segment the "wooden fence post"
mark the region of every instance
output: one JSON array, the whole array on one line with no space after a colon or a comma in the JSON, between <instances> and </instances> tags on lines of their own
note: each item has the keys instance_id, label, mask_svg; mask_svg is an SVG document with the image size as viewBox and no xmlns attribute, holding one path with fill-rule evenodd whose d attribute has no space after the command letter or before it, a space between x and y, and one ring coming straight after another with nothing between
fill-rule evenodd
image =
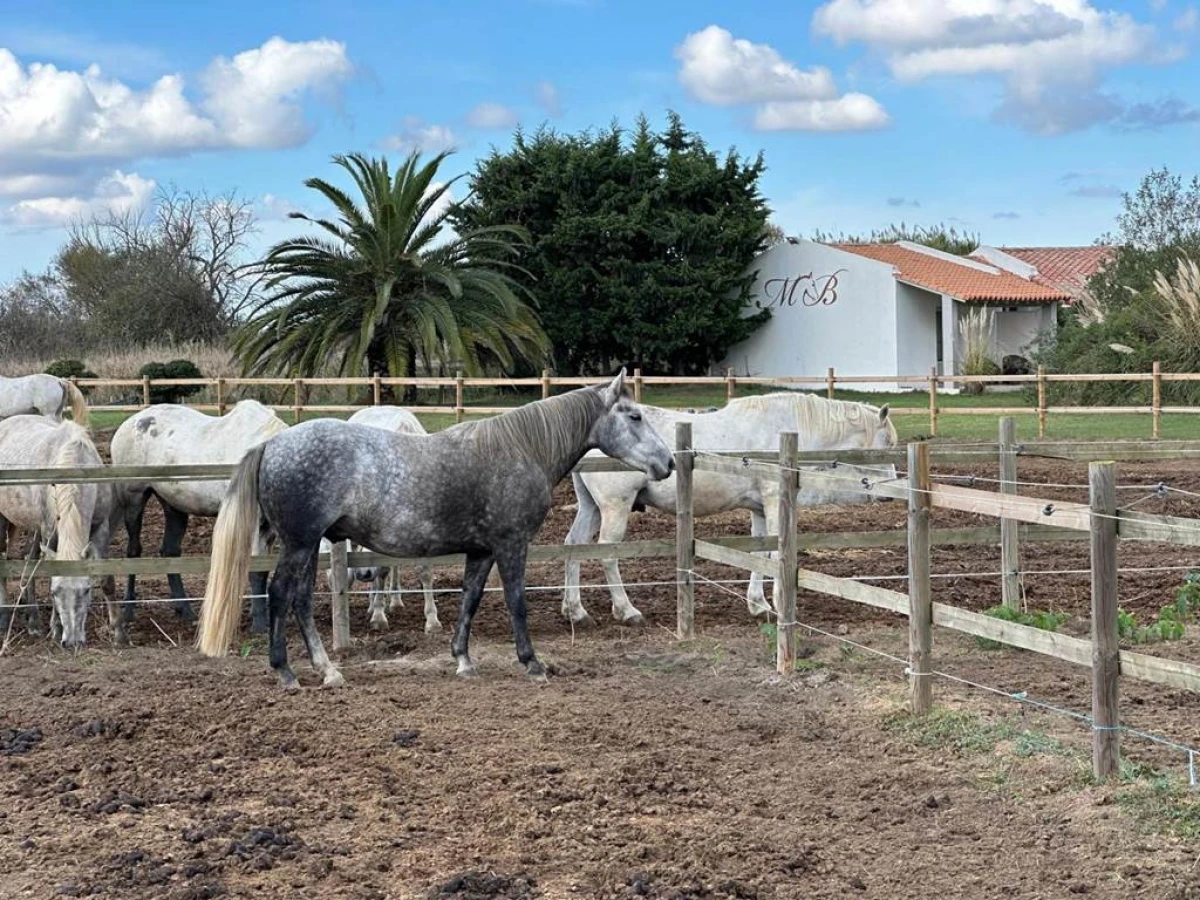
<instances>
[{"instance_id":1,"label":"wooden fence post","mask_svg":"<svg viewBox=\"0 0 1200 900\"><path fill-rule=\"evenodd\" d=\"M1161 365L1159 361L1154 361L1152 365L1152 437L1156 440L1160 439L1161 433L1162 400L1161 395L1162 380Z\"/></svg>"},{"instance_id":2,"label":"wooden fence post","mask_svg":"<svg viewBox=\"0 0 1200 900\"><path fill-rule=\"evenodd\" d=\"M151 386L149 376L143 376L142 383L143 408L151 406Z\"/></svg>"},{"instance_id":3,"label":"wooden fence post","mask_svg":"<svg viewBox=\"0 0 1200 900\"><path fill-rule=\"evenodd\" d=\"M542 399L548 399L551 395L551 384L550 369L542 369L541 383Z\"/></svg>"},{"instance_id":4,"label":"wooden fence post","mask_svg":"<svg viewBox=\"0 0 1200 900\"><path fill-rule=\"evenodd\" d=\"M734 399L736 384L736 379L734 376L734 369L731 367L726 369L726 404Z\"/></svg>"},{"instance_id":5,"label":"wooden fence post","mask_svg":"<svg viewBox=\"0 0 1200 900\"><path fill-rule=\"evenodd\" d=\"M676 518L677 528L676 545L677 567L677 637L682 640L694 638L694 581L693 572L695 561L693 494L693 475L692 422L682 421L676 423L676 475L677 509Z\"/></svg>"},{"instance_id":6,"label":"wooden fence post","mask_svg":"<svg viewBox=\"0 0 1200 900\"><path fill-rule=\"evenodd\" d=\"M329 576L331 595L332 627L333 650L337 651L350 647L349 578L347 559L349 541L332 541L331 561Z\"/></svg>"},{"instance_id":7,"label":"wooden fence post","mask_svg":"<svg viewBox=\"0 0 1200 900\"><path fill-rule=\"evenodd\" d=\"M1019 552L1019 521L1002 517L1000 524L1001 547L1002 601L1005 607L1016 609L1021 606L1022 599ZM999 421L999 460L1000 494L1017 494L1017 466L1015 420L1011 417L1002 417Z\"/></svg>"},{"instance_id":8,"label":"wooden fence post","mask_svg":"<svg viewBox=\"0 0 1200 900\"><path fill-rule=\"evenodd\" d=\"M643 385L642 370L639 368L635 368L633 381L634 383L634 402L641 404L643 395Z\"/></svg>"},{"instance_id":9,"label":"wooden fence post","mask_svg":"<svg viewBox=\"0 0 1200 900\"><path fill-rule=\"evenodd\" d=\"M835 382L836 384L835 367L830 366L827 370L826 384L827 388L827 399L831 400L835 399Z\"/></svg>"},{"instance_id":10,"label":"wooden fence post","mask_svg":"<svg viewBox=\"0 0 1200 900\"><path fill-rule=\"evenodd\" d=\"M779 576L775 583L775 604L777 615L777 672L786 675L792 673L796 664L797 569L797 514L796 505L799 477L797 458L798 434L790 431L779 433L779 455L780 473L778 507L779 550L778 554Z\"/></svg>"},{"instance_id":11,"label":"wooden fence post","mask_svg":"<svg viewBox=\"0 0 1200 900\"><path fill-rule=\"evenodd\" d=\"M1092 513L1090 527L1091 561L1093 690L1092 695L1093 743L1093 772L1096 780L1104 780L1119 773L1119 694L1118 597L1117 509L1115 489L1116 468L1113 462L1094 462L1089 464L1090 505Z\"/></svg>"},{"instance_id":12,"label":"wooden fence post","mask_svg":"<svg viewBox=\"0 0 1200 900\"><path fill-rule=\"evenodd\" d=\"M456 376L455 385L456 394L455 411L456 423L460 423L465 419L464 398L464 378L461 374Z\"/></svg>"},{"instance_id":13,"label":"wooden fence post","mask_svg":"<svg viewBox=\"0 0 1200 900\"><path fill-rule=\"evenodd\" d=\"M931 656L932 630L932 606L930 572L930 532L931 502L928 445L922 441L908 444L908 521L910 658L911 694L912 711L914 715L924 715L932 710Z\"/></svg>"},{"instance_id":14,"label":"wooden fence post","mask_svg":"<svg viewBox=\"0 0 1200 900\"><path fill-rule=\"evenodd\" d=\"M382 404L382 378L377 372L373 377L372 385L373 391L373 405L378 406Z\"/></svg>"},{"instance_id":15,"label":"wooden fence post","mask_svg":"<svg viewBox=\"0 0 1200 900\"><path fill-rule=\"evenodd\" d=\"M298 378L294 380L294 424L299 424L301 420L302 411L304 403L303 390L303 380Z\"/></svg>"},{"instance_id":16,"label":"wooden fence post","mask_svg":"<svg viewBox=\"0 0 1200 900\"><path fill-rule=\"evenodd\" d=\"M1039 365L1037 373L1038 417L1038 433L1039 439L1044 439L1046 432L1047 408L1047 388L1046 375L1044 365Z\"/></svg>"},{"instance_id":17,"label":"wooden fence post","mask_svg":"<svg viewBox=\"0 0 1200 900\"><path fill-rule=\"evenodd\" d=\"M219 376L216 380L216 403L218 416L223 416L225 413L225 379Z\"/></svg>"},{"instance_id":18,"label":"wooden fence post","mask_svg":"<svg viewBox=\"0 0 1200 900\"><path fill-rule=\"evenodd\" d=\"M937 419L938 415L937 400L937 366L932 366L928 384L929 402L930 430L930 436L937 437Z\"/></svg>"}]
</instances>

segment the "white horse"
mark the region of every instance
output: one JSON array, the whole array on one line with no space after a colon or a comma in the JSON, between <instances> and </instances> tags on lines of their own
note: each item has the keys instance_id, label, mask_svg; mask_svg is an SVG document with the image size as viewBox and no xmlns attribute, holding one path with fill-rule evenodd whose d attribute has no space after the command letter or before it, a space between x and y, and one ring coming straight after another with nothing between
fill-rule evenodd
<instances>
[{"instance_id":1,"label":"white horse","mask_svg":"<svg viewBox=\"0 0 1200 900\"><path fill-rule=\"evenodd\" d=\"M157 466L238 463L246 452L289 426L270 409L253 399L241 400L222 417L208 415L187 406L174 404L156 404L133 415L119 427L111 440L113 466ZM164 511L165 524L161 556L179 556L190 516L216 518L228 481L125 481L118 489L128 537L127 557L141 556L141 531L145 505L151 493L157 497ZM250 573L252 601L252 632L263 633L266 627L266 572ZM187 619L196 618L177 573L167 576L177 615ZM127 577L123 626L131 619L136 595L134 574ZM268 536L263 531L255 541L255 554L266 550Z\"/></svg>"},{"instance_id":2,"label":"white horse","mask_svg":"<svg viewBox=\"0 0 1200 900\"><path fill-rule=\"evenodd\" d=\"M0 486L0 547L6 546L9 535L18 528L35 535L33 556L39 547L45 558L75 561L106 556L111 532L112 489L103 482ZM105 466L85 428L73 422L54 422L40 415L22 415L0 420L0 469L56 467L76 468ZM92 598L92 578L84 575L72 576L55 575L50 578L52 600L51 633L65 648L76 649L86 641L86 621ZM115 621L115 583L111 576L104 578L110 621ZM0 621L13 614L6 606L4 579L0 578ZM30 590L28 602L36 603Z\"/></svg>"},{"instance_id":3,"label":"white horse","mask_svg":"<svg viewBox=\"0 0 1200 900\"><path fill-rule=\"evenodd\" d=\"M777 451L780 431L797 431L799 450L834 450L848 448L887 448L896 445L897 433L885 407L826 399L809 394L788 391L736 399L717 411L695 414L643 406L644 415L655 430L674 446L675 423L688 420L693 425L693 447L699 451ZM565 544L582 544L594 541L598 530L600 543L623 541L630 511L650 506L673 514L676 509L676 476L656 483L633 471L572 473L578 508ZM751 470L743 477L696 470L693 477L694 515L698 518L738 509L751 510L751 535L762 536L778 530L778 478ZM802 488L797 501L805 506L866 503L874 499L857 487L862 476L875 481L895 478L895 466L863 467L839 465L835 471L846 476L846 490ZM615 558L602 561L611 593L613 617L627 624L641 624L643 615L629 602ZM580 562L566 563L566 586L561 612L574 623L591 620L580 599ZM769 612L760 573L752 573L746 603L753 616Z\"/></svg>"},{"instance_id":4,"label":"white horse","mask_svg":"<svg viewBox=\"0 0 1200 900\"><path fill-rule=\"evenodd\" d=\"M19 377L0 377L0 418L26 414L42 415L57 421L62 421L64 410L69 407L76 424L86 425L88 418L86 399L75 383L47 374L33 374Z\"/></svg>"},{"instance_id":5,"label":"white horse","mask_svg":"<svg viewBox=\"0 0 1200 900\"><path fill-rule=\"evenodd\" d=\"M349 417L348 421L371 426L398 433L427 434L426 430L415 415L401 407L382 405L361 409ZM350 581L373 582L369 598L370 623L373 628L382 629L389 625L384 606L384 594L389 576L394 580L395 574L386 567L356 567L349 570ZM441 631L433 589L432 567L422 564L418 569L424 596L425 632L430 633ZM403 605L399 593L394 593L388 608L393 610ZM332 544L323 537L320 547L322 552L331 552ZM356 551L363 548L355 546Z\"/></svg>"}]
</instances>

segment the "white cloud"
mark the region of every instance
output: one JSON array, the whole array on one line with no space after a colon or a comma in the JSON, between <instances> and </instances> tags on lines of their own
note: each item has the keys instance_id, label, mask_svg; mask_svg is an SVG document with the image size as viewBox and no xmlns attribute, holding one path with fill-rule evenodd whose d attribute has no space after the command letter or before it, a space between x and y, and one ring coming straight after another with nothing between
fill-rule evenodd
<instances>
[{"instance_id":1,"label":"white cloud","mask_svg":"<svg viewBox=\"0 0 1200 900\"><path fill-rule=\"evenodd\" d=\"M294 43L275 37L253 50L213 61L199 80L198 97L189 96L182 75L165 74L142 89L108 76L95 64L78 71L34 61L24 66L12 52L0 47L0 196L14 202L3 215L23 227L38 227L107 209L121 212L146 200L154 183L121 169L140 160L184 155L207 150L292 147L305 143L311 132L303 103L310 94L328 98L353 71L342 44L327 40Z\"/></svg>"},{"instance_id":2,"label":"white cloud","mask_svg":"<svg viewBox=\"0 0 1200 900\"><path fill-rule=\"evenodd\" d=\"M860 42L883 55L893 74L901 81L916 82L939 76L997 76L1005 80L1005 96L995 115L1038 134L1056 134L1119 118L1125 105L1101 89L1105 71L1119 66L1169 61L1181 52L1159 40L1153 28L1125 13L1100 9L1086 0L830 0L815 11L812 30L841 44Z\"/></svg>"},{"instance_id":3,"label":"white cloud","mask_svg":"<svg viewBox=\"0 0 1200 900\"><path fill-rule=\"evenodd\" d=\"M127 174L118 170L97 182L90 196L47 196L18 201L3 212L2 218L18 228L29 229L60 227L81 219L85 219L108 212L119 214L143 209L149 203L156 185L153 180L143 178L135 173Z\"/></svg>"},{"instance_id":4,"label":"white cloud","mask_svg":"<svg viewBox=\"0 0 1200 900\"><path fill-rule=\"evenodd\" d=\"M878 129L889 125L890 118L882 106L871 97L860 93L848 93L836 99L781 102L768 102L759 107L755 114L754 127L761 131L806 131L837 132Z\"/></svg>"},{"instance_id":5,"label":"white cloud","mask_svg":"<svg viewBox=\"0 0 1200 900\"><path fill-rule=\"evenodd\" d=\"M484 130L494 130L511 128L517 124L519 117L515 110L497 103L485 102L474 107L466 116L466 123L469 127Z\"/></svg>"},{"instance_id":6,"label":"white cloud","mask_svg":"<svg viewBox=\"0 0 1200 900\"><path fill-rule=\"evenodd\" d=\"M385 149L409 152L418 151L422 153L438 153L456 148L461 142L448 126L424 122L416 117L408 117L403 121L401 131L385 139L383 143Z\"/></svg>"},{"instance_id":7,"label":"white cloud","mask_svg":"<svg viewBox=\"0 0 1200 900\"><path fill-rule=\"evenodd\" d=\"M802 70L769 45L735 38L729 31L711 24L700 31L689 34L675 50L674 55L680 61L679 80L694 98L716 106L755 105L754 126L759 131L846 131L882 128L890 122L884 107L871 97L861 93L839 94L832 73L823 66Z\"/></svg>"},{"instance_id":8,"label":"white cloud","mask_svg":"<svg viewBox=\"0 0 1200 900\"><path fill-rule=\"evenodd\" d=\"M551 82L547 80L542 80L535 86L535 94L538 105L550 118L556 118L562 115L561 99L557 87Z\"/></svg>"},{"instance_id":9,"label":"white cloud","mask_svg":"<svg viewBox=\"0 0 1200 900\"><path fill-rule=\"evenodd\" d=\"M1195 32L1200 26L1200 10L1194 6L1190 6L1173 20L1172 26L1173 30L1184 33Z\"/></svg>"},{"instance_id":10,"label":"white cloud","mask_svg":"<svg viewBox=\"0 0 1200 900\"><path fill-rule=\"evenodd\" d=\"M307 140L312 130L299 101L308 92L331 97L337 86L351 75L353 70L342 43L326 39L294 43L274 36L260 47L237 54L232 59L216 58L202 76L206 97L203 106L218 126L225 140L232 146L272 149L299 145Z\"/></svg>"},{"instance_id":11,"label":"white cloud","mask_svg":"<svg viewBox=\"0 0 1200 900\"><path fill-rule=\"evenodd\" d=\"M837 93L832 73L822 66L804 71L781 57L771 46L734 38L730 32L716 25L710 25L702 30L689 34L675 50L674 55L680 62L679 80L696 99L715 105L730 105L793 100L832 99Z\"/></svg>"}]
</instances>

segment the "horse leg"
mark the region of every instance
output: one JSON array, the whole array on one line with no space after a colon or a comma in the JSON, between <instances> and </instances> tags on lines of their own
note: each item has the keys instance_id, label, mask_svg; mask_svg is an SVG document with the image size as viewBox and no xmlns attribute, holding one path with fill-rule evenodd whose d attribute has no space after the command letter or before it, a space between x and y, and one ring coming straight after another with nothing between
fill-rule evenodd
<instances>
[{"instance_id":1,"label":"horse leg","mask_svg":"<svg viewBox=\"0 0 1200 900\"><path fill-rule=\"evenodd\" d=\"M769 612L771 608L766 602L763 586L763 575L758 572L752 572L747 594L747 606L752 616L758 616ZM765 515L761 512L751 510L751 535L755 537L762 537L768 534Z\"/></svg>"},{"instance_id":2,"label":"horse leg","mask_svg":"<svg viewBox=\"0 0 1200 900\"><path fill-rule=\"evenodd\" d=\"M161 557L180 557L182 553L182 543L189 521L189 516L164 503L162 507L165 521ZM167 577L171 596L174 600L174 609L177 616L186 621L196 620L196 614L186 596L181 577L178 573L169 573Z\"/></svg>"},{"instance_id":3,"label":"horse leg","mask_svg":"<svg viewBox=\"0 0 1200 900\"><path fill-rule=\"evenodd\" d=\"M582 484L576 481L577 509L575 518L565 540L565 544L570 545L586 544L594 541L601 524L600 508ZM576 559L568 559L566 566L565 588L562 605L562 614L574 624L591 625L594 621L581 603L580 580L581 562Z\"/></svg>"},{"instance_id":4,"label":"horse leg","mask_svg":"<svg viewBox=\"0 0 1200 900\"><path fill-rule=\"evenodd\" d=\"M469 655L469 636L471 623L478 609L484 588L493 565L494 560L492 556L474 556L468 555L464 569L463 586L460 613L451 644L452 654L457 662L457 674L463 676L477 676L477 670Z\"/></svg>"},{"instance_id":5,"label":"horse leg","mask_svg":"<svg viewBox=\"0 0 1200 900\"><path fill-rule=\"evenodd\" d=\"M268 573L264 571L251 571L249 575L251 598L251 634L263 634L268 632L267 609L267 585ZM266 554L273 543L273 536L266 523L262 522L255 536L252 553L256 555Z\"/></svg>"},{"instance_id":6,"label":"horse leg","mask_svg":"<svg viewBox=\"0 0 1200 900\"><path fill-rule=\"evenodd\" d=\"M32 563L28 580L21 593L19 601L27 610L27 632L31 635L40 636L42 632L41 608L37 601L36 578L37 562L42 556L40 532L35 531L29 535L29 546L26 556ZM61 637L61 630L51 602L50 630L53 641L58 642Z\"/></svg>"},{"instance_id":7,"label":"horse leg","mask_svg":"<svg viewBox=\"0 0 1200 900\"><path fill-rule=\"evenodd\" d=\"M439 619L433 585L433 568L428 565L421 565L418 569L418 573L422 586L424 598L424 608L425 624L424 629L426 633L437 633L443 629Z\"/></svg>"},{"instance_id":8,"label":"horse leg","mask_svg":"<svg viewBox=\"0 0 1200 900\"><path fill-rule=\"evenodd\" d=\"M144 491L135 498L127 495L124 507L124 519L127 535L126 558L139 558L142 554L141 535L145 508L149 495L149 491ZM133 617L136 601L136 576L128 573L124 600L119 621L113 624L114 634L114 644L126 646L129 642L128 629Z\"/></svg>"},{"instance_id":9,"label":"horse leg","mask_svg":"<svg viewBox=\"0 0 1200 900\"><path fill-rule=\"evenodd\" d=\"M763 515L767 534L778 534L779 525L778 504L778 499L775 492L763 491ZM748 602L749 611L755 616L774 613L775 609L773 605L774 593L776 586L772 579L772 602L768 602L764 599L761 606L756 607ZM777 560L779 556L778 550L766 551L767 558Z\"/></svg>"},{"instance_id":10,"label":"horse leg","mask_svg":"<svg viewBox=\"0 0 1200 900\"><path fill-rule=\"evenodd\" d=\"M315 565L312 560L312 554L307 551L285 548L270 580L268 591L269 657L270 664L280 680L281 685L286 691L300 688L296 677L288 662L286 639L286 619L288 610L306 575L305 569L309 567L308 577L310 595L315 583Z\"/></svg>"},{"instance_id":11,"label":"horse leg","mask_svg":"<svg viewBox=\"0 0 1200 900\"><path fill-rule=\"evenodd\" d=\"M6 582L6 576L0 576L0 646L6 643L15 610L7 603ZM4 518L0 516L0 561L7 558L8 535L10 526Z\"/></svg>"},{"instance_id":12,"label":"horse leg","mask_svg":"<svg viewBox=\"0 0 1200 900\"><path fill-rule=\"evenodd\" d=\"M295 579L290 583L292 607L301 631L311 663L323 679L323 686L330 688L342 687L346 680L329 659L313 617L312 601L316 578L316 564L318 554L314 548L314 552L307 554Z\"/></svg>"},{"instance_id":13,"label":"horse leg","mask_svg":"<svg viewBox=\"0 0 1200 900\"><path fill-rule=\"evenodd\" d=\"M403 600L401 595L400 570L396 567L392 567L385 569L388 573L386 589L389 594L389 598L387 606L389 612L404 608ZM427 567L422 566L420 571L424 572Z\"/></svg>"},{"instance_id":14,"label":"horse leg","mask_svg":"<svg viewBox=\"0 0 1200 900\"><path fill-rule=\"evenodd\" d=\"M630 602L621 578L617 559L605 559L602 563L610 589L612 600L612 614L615 619L625 625L640 625L644 623L643 615ZM632 509L632 501L628 504L614 505L602 508L602 518L599 537L599 543L620 543L624 538L626 533L628 518Z\"/></svg>"},{"instance_id":15,"label":"horse leg","mask_svg":"<svg viewBox=\"0 0 1200 900\"><path fill-rule=\"evenodd\" d=\"M547 677L545 667L537 658L528 634L525 585L526 547L522 547L519 551L502 554L497 557L498 567L503 585L506 604L509 610L518 660L526 669L528 677L533 680L545 681Z\"/></svg>"}]
</instances>

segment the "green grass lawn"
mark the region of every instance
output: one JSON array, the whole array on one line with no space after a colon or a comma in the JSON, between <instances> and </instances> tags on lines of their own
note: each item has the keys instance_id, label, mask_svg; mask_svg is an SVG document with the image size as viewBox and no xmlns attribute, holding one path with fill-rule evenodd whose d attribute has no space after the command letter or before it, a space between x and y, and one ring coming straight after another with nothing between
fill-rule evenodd
<instances>
[{"instance_id":1,"label":"green grass lawn","mask_svg":"<svg viewBox=\"0 0 1200 900\"><path fill-rule=\"evenodd\" d=\"M1022 407L1031 408L1030 414L1015 416L1018 440L1037 440L1037 418L1028 392L1004 392L978 395L939 395L938 439L996 441L999 416L973 414L955 415L955 408ZM1150 439L1152 420L1149 414L1089 414L1049 414L1046 439L1100 440L1119 439ZM880 405L886 403L897 409L921 409L921 413L897 414L895 421L901 440L929 437L928 393L915 391L887 393L873 393L839 390L836 398ZM726 392L722 385L704 386L646 385L643 396L644 402L659 406L702 410L724 405ZM541 397L538 388L521 390L468 389L465 398L466 406L515 406ZM1200 439L1200 419L1184 414L1165 414L1162 419L1162 437L1166 439ZM429 431L438 431L454 423L454 415L420 412L416 414ZM91 415L93 426L101 429L117 427L129 414L98 411ZM769 392L769 388L738 386L737 396ZM327 416L345 418L349 413L330 412ZM304 419L320 417L320 413L308 412ZM282 416L290 422L293 415L285 411ZM445 402L453 403L452 395Z\"/></svg>"}]
</instances>

